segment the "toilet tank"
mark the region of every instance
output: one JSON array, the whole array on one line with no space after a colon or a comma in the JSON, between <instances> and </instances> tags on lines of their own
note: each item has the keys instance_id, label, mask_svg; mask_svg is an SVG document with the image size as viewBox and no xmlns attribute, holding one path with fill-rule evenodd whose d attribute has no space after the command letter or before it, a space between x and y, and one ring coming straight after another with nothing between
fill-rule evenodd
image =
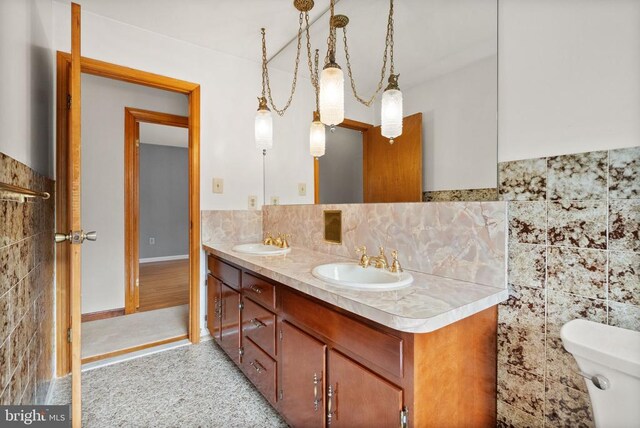
<instances>
[{"instance_id":1,"label":"toilet tank","mask_svg":"<svg viewBox=\"0 0 640 428\"><path fill-rule=\"evenodd\" d=\"M640 332L629 330L585 320L573 320L564 325L561 330L561 337L565 349L573 355L581 371L587 378L586 382L593 408L596 427L640 427ZM597 375L604 376L608 382L607 389L600 389L589 378Z\"/></svg>"}]
</instances>

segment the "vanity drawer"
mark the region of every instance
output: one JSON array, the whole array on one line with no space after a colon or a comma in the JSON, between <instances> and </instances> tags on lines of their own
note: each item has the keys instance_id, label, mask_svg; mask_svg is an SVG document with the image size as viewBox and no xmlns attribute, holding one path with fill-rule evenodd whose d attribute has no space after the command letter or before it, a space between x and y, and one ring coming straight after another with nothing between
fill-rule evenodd
<instances>
[{"instance_id":1,"label":"vanity drawer","mask_svg":"<svg viewBox=\"0 0 640 428\"><path fill-rule=\"evenodd\" d=\"M242 358L242 369L247 377L265 397L270 402L273 404L276 402L276 361L271 358L250 340L245 340L243 344L244 350L244 354Z\"/></svg>"},{"instance_id":2,"label":"vanity drawer","mask_svg":"<svg viewBox=\"0 0 640 428\"><path fill-rule=\"evenodd\" d=\"M275 285L262 279L256 277L245 272L242 272L242 288L244 296L248 296L253 300L263 305L268 308L275 309L276 303L276 294Z\"/></svg>"},{"instance_id":3,"label":"vanity drawer","mask_svg":"<svg viewBox=\"0 0 640 428\"><path fill-rule=\"evenodd\" d=\"M310 330L323 336L342 348L349 351L351 355L360 357L362 363L368 366L372 365L398 378L403 378L403 342L401 338L376 329L331 309L314 302L296 293L283 290L281 297L282 310L287 316L287 320L306 327Z\"/></svg>"},{"instance_id":4,"label":"vanity drawer","mask_svg":"<svg viewBox=\"0 0 640 428\"><path fill-rule=\"evenodd\" d=\"M210 255L208 258L208 268L212 276L213 276L229 286L238 290L240 289L241 275L241 271L238 269L230 265L215 257Z\"/></svg>"},{"instance_id":5,"label":"vanity drawer","mask_svg":"<svg viewBox=\"0 0 640 428\"><path fill-rule=\"evenodd\" d=\"M272 356L276 356L276 315L263 308L249 299L244 299L243 318L243 327L242 325L243 336L250 339L267 353Z\"/></svg>"}]
</instances>

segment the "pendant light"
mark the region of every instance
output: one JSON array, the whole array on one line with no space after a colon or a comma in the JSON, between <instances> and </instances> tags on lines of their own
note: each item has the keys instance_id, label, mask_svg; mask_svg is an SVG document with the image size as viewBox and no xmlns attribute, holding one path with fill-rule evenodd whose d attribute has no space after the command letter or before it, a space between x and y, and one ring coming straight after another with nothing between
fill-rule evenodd
<instances>
[{"instance_id":1,"label":"pendant light","mask_svg":"<svg viewBox=\"0 0 640 428\"><path fill-rule=\"evenodd\" d=\"M403 118L403 96L398 86L398 80L399 74L390 74L388 81L389 82L382 96L381 109L381 135L390 139L389 143L394 144L394 139L402 134Z\"/></svg>"},{"instance_id":2,"label":"pendant light","mask_svg":"<svg viewBox=\"0 0 640 428\"><path fill-rule=\"evenodd\" d=\"M317 158L323 156L325 152L326 143L325 126L320 120L320 115L318 111L314 111L313 116L313 120L310 126L310 153L312 156Z\"/></svg>"},{"instance_id":3,"label":"pendant light","mask_svg":"<svg viewBox=\"0 0 640 428\"><path fill-rule=\"evenodd\" d=\"M334 16L334 0L330 1L330 32L328 44L327 58L325 60L325 65L320 76L319 95L319 100L320 118L323 124L333 127L344 121L344 74L340 67L335 60L336 42L336 28L342 28L347 25L348 21L347 17L343 15Z\"/></svg>"},{"instance_id":4,"label":"pendant light","mask_svg":"<svg viewBox=\"0 0 640 428\"><path fill-rule=\"evenodd\" d=\"M272 114L268 107L266 98L264 96L258 98L259 104L255 119L255 138L256 148L263 150L263 154L267 149L273 148L273 125Z\"/></svg>"}]
</instances>

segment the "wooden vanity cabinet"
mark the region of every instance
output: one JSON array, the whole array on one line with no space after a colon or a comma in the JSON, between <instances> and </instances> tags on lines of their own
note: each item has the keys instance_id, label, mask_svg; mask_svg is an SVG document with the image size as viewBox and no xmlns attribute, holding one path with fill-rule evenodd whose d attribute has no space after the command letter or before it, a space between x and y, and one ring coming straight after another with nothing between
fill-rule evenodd
<instances>
[{"instance_id":1,"label":"wooden vanity cabinet","mask_svg":"<svg viewBox=\"0 0 640 428\"><path fill-rule=\"evenodd\" d=\"M496 425L496 357L497 307L490 308L429 333L416 334L398 331L369 320L214 257L210 256L208 324L212 334L225 351L230 355L256 387L293 427L492 427ZM216 313L215 297L221 295L221 313ZM210 320L218 316L220 324Z\"/></svg>"},{"instance_id":2,"label":"wooden vanity cabinet","mask_svg":"<svg viewBox=\"0 0 640 428\"><path fill-rule=\"evenodd\" d=\"M208 306L207 313L207 324L211 334L221 347L236 364L240 365L241 331L241 295L240 291L241 273L240 269L214 257L208 256L208 267L209 271L207 285Z\"/></svg>"},{"instance_id":3,"label":"wooden vanity cabinet","mask_svg":"<svg viewBox=\"0 0 640 428\"><path fill-rule=\"evenodd\" d=\"M207 305L208 309L207 318L207 326L212 337L218 341L220 340L221 324L221 299L222 283L210 274L207 277Z\"/></svg>"},{"instance_id":4,"label":"wooden vanity cabinet","mask_svg":"<svg viewBox=\"0 0 640 428\"><path fill-rule=\"evenodd\" d=\"M323 427L326 419L325 401L326 353L327 345L285 321L280 324L280 340L281 344L280 363L281 371L279 388L281 393L278 409L288 423L294 427Z\"/></svg>"}]
</instances>

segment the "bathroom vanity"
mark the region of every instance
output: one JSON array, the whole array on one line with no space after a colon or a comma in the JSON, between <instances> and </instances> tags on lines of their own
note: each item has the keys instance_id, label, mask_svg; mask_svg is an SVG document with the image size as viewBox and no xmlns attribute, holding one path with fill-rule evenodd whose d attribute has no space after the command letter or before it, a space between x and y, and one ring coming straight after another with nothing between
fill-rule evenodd
<instances>
[{"instance_id":1,"label":"bathroom vanity","mask_svg":"<svg viewBox=\"0 0 640 428\"><path fill-rule=\"evenodd\" d=\"M496 349L497 303L507 298L506 290L416 273L415 284L407 289L383 292L368 292L337 289L310 276L311 265L331 260L335 261L336 257L297 247L288 256L264 257L245 255L232 251L230 245L205 244L208 260L207 290L208 298L207 325L215 340L289 424L295 426L391 427L496 426Z\"/></svg>"}]
</instances>

